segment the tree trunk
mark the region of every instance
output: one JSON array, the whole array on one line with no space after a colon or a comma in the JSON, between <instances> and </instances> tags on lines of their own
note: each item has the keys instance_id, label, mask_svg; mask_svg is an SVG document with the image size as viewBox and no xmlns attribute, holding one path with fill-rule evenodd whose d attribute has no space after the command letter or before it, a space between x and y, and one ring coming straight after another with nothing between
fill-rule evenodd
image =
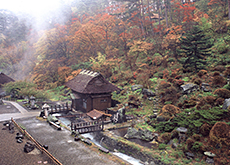
<instances>
[{"instance_id":1,"label":"tree trunk","mask_svg":"<svg viewBox=\"0 0 230 165\"><path fill-rule=\"evenodd\" d=\"M166 25L168 29L168 18L167 13L168 15L167 6L167 0L163 3L165 3L165 15Z\"/></svg>"},{"instance_id":2,"label":"tree trunk","mask_svg":"<svg viewBox=\"0 0 230 165\"><path fill-rule=\"evenodd\" d=\"M230 0L228 0L228 15L230 21Z\"/></svg>"}]
</instances>

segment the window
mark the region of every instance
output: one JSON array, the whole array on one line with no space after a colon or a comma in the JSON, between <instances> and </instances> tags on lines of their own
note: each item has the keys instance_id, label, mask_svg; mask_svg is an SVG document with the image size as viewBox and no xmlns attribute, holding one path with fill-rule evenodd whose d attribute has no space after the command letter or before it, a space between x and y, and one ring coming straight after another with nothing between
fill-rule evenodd
<instances>
[{"instance_id":1,"label":"window","mask_svg":"<svg viewBox=\"0 0 230 165\"><path fill-rule=\"evenodd\" d=\"M101 99L100 102L107 102L107 99Z\"/></svg>"},{"instance_id":2,"label":"window","mask_svg":"<svg viewBox=\"0 0 230 165\"><path fill-rule=\"evenodd\" d=\"M83 99L83 108L86 109L87 107L87 100Z\"/></svg>"}]
</instances>

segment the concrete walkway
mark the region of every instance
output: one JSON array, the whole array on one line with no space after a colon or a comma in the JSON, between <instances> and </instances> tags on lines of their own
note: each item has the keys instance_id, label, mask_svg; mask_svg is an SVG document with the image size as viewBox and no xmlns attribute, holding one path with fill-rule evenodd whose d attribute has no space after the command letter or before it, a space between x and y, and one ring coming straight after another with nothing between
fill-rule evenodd
<instances>
[{"instance_id":1,"label":"concrete walkway","mask_svg":"<svg viewBox=\"0 0 230 165\"><path fill-rule=\"evenodd\" d=\"M2 101L5 103L9 103L11 104L21 112L19 113L10 113L0 114L0 122L2 121L6 121L11 119L12 118L17 119L31 117L39 116L40 112L41 111L36 111L38 110L31 112L29 112L20 105L18 103L9 101Z\"/></svg>"},{"instance_id":2,"label":"concrete walkway","mask_svg":"<svg viewBox=\"0 0 230 165\"><path fill-rule=\"evenodd\" d=\"M97 147L93 145L92 146L88 146L82 142L80 141L74 141L74 137L72 137L70 131L64 129L61 131L59 131L51 126L45 121L41 121L33 117L32 118L20 119L16 120L16 122L26 128L30 135L43 145L48 145L48 151L64 165L120 165L122 164L129 165L129 163L126 163L119 159L115 156L112 155L99 152L98 151Z\"/></svg>"}]
</instances>

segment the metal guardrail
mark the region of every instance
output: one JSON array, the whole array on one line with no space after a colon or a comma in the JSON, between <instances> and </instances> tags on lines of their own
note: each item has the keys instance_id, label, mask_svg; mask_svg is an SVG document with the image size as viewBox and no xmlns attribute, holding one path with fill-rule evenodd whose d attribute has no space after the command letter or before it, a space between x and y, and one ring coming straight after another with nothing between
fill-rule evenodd
<instances>
[{"instance_id":1,"label":"metal guardrail","mask_svg":"<svg viewBox=\"0 0 230 165\"><path fill-rule=\"evenodd\" d=\"M35 143L36 146L41 152L46 154L54 163L58 165L62 165L62 163L60 162L46 150L43 146L32 137L26 130L21 128L22 127L18 125L12 117L11 120L14 124L20 131L23 135L24 133L24 136L28 137L31 141Z\"/></svg>"}]
</instances>

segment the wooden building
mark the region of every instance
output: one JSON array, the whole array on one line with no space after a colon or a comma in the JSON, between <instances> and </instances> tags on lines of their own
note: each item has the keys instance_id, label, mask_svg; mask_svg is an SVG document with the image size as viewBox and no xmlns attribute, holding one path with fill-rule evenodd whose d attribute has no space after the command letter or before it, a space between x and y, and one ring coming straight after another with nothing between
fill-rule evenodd
<instances>
[{"instance_id":1,"label":"wooden building","mask_svg":"<svg viewBox=\"0 0 230 165\"><path fill-rule=\"evenodd\" d=\"M111 107L111 92L120 90L119 88L112 84L108 81L99 73L87 70L82 70L76 77L64 84L72 90L71 98L72 96L72 108L75 110L79 110L86 113L94 109L101 110L105 110L110 107Z\"/></svg>"},{"instance_id":2,"label":"wooden building","mask_svg":"<svg viewBox=\"0 0 230 165\"><path fill-rule=\"evenodd\" d=\"M2 86L3 85L10 82L12 82L16 81L4 74L5 73L0 72L0 95L4 95L1 93L4 93L4 89L3 91Z\"/></svg>"}]
</instances>

